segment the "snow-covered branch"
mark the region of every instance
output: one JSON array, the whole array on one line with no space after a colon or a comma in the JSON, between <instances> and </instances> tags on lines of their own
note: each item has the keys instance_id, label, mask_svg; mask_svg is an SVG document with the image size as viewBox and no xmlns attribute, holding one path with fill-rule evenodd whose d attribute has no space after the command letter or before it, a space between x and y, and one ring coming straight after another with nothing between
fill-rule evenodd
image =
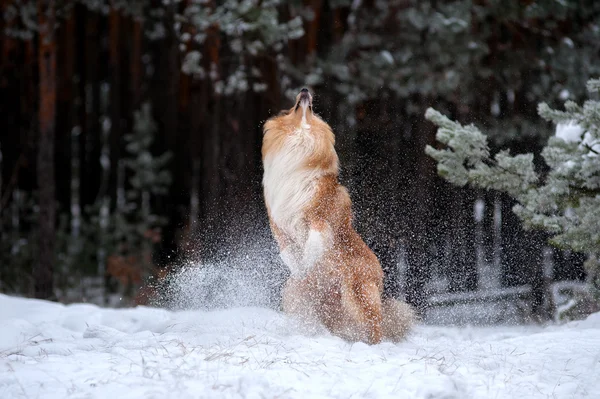
<instances>
[{"instance_id":1,"label":"snow-covered branch","mask_svg":"<svg viewBox=\"0 0 600 399\"><path fill-rule=\"evenodd\" d=\"M497 190L508 194L519 202L513 209L527 227L543 229L553 234L552 241L555 245L595 255L600 252L600 153L600 102L588 99L582 107L571 101L566 102L564 111L551 109L545 102L539 105L538 112L541 117L556 124L556 137L551 137L541 154L549 170L542 175L535 170L533 153L511 156L506 150L491 156L486 137L473 125L463 126L432 109L427 110L426 118L439 126L436 138L445 148L439 150L427 145L426 153L437 161L438 174L450 182L462 186L468 184L480 188ZM587 84L590 91L600 91L600 80L592 80Z\"/></svg>"}]
</instances>

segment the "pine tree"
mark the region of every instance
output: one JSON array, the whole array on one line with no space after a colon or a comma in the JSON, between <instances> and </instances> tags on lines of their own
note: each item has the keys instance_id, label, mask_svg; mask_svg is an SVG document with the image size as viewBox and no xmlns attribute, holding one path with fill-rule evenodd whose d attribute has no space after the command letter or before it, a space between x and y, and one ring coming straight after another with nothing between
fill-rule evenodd
<instances>
[{"instance_id":1,"label":"pine tree","mask_svg":"<svg viewBox=\"0 0 600 399\"><path fill-rule=\"evenodd\" d=\"M551 137L541 153L545 165L537 167L533 153L511 155L505 150L492 155L487 137L474 125L463 126L431 108L427 110L426 117L439 127L435 138L447 148L437 149L427 145L425 152L436 160L439 175L448 181L459 186L469 185L480 188L497 190L508 194L518 202L512 209L523 222L526 228L543 230L552 234L551 243L559 247L570 249L588 254L587 268L588 280L596 295L600 295L600 269L598 261L600 250L600 101L588 100L581 106L572 101L565 102L565 111L553 110L545 102L538 105L538 113L544 119L556 124L556 135ZM587 85L589 92L596 93L600 92L600 80L590 80Z\"/></svg>"},{"instance_id":2,"label":"pine tree","mask_svg":"<svg viewBox=\"0 0 600 399\"><path fill-rule=\"evenodd\" d=\"M152 259L152 246L160 241L161 237L160 229L166 222L165 218L152 212L151 200L166 194L171 183L171 174L166 168L171 157L169 151L157 156L152 153L152 146L157 127L153 119L150 104L146 103L134 114L134 128L132 133L125 135L127 156L123 159L118 188L116 209L112 216L110 238L113 250L108 259L107 273L119 279L127 297L132 297L134 286L139 286L143 279L154 272L154 263Z\"/></svg>"}]
</instances>

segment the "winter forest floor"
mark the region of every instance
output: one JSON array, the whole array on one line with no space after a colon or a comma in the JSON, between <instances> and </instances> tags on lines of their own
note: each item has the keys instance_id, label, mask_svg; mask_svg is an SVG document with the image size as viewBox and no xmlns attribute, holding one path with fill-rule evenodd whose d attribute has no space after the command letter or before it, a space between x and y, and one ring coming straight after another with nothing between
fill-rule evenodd
<instances>
[{"instance_id":1,"label":"winter forest floor","mask_svg":"<svg viewBox=\"0 0 600 399\"><path fill-rule=\"evenodd\" d=\"M418 326L406 341L398 344L386 343L370 346L361 343L350 344L319 329L311 331L278 312L266 308L250 307L213 311L170 311L156 308L108 309L86 304L63 305L49 302L0 295L0 398L361 398L568 398L598 397L600 380L600 314L591 315L587 320L545 327L524 326L506 327L461 327Z\"/></svg>"}]
</instances>

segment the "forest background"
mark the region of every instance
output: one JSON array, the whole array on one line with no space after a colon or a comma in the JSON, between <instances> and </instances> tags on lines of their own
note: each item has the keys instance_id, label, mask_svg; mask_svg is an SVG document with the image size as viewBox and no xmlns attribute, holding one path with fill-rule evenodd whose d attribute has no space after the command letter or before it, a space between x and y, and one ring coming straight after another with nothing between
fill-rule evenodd
<instances>
[{"instance_id":1,"label":"forest background","mask_svg":"<svg viewBox=\"0 0 600 399\"><path fill-rule=\"evenodd\" d=\"M358 230L380 258L386 272L386 295L403 296L423 310L432 295L441 292L469 292L489 288L529 286L533 292L533 312L547 318L547 282L584 279L583 255L549 246L546 232L524 230L511 210L515 200L497 192L450 185L436 175L436 162L425 153L426 144L435 146L436 126L424 118L429 106L463 124L475 123L489 135L491 148L538 154L555 127L537 116L537 104L543 101L558 109L566 99L580 102L587 97L585 82L600 75L600 3L592 0L472 0L442 1L390 0L179 0L106 0L54 1L2 0L0 52L0 292L66 301L107 299L113 294L129 303L147 303L156 290L150 287L188 262L221 262L234 254L250 257L250 266L267 270L276 292L286 272L276 256L262 199L260 150L263 121L289 105L298 90L306 85L314 94L316 111L334 128L342 167L341 180L351 191ZM495 283L481 281L486 270L492 270Z\"/></svg>"}]
</instances>

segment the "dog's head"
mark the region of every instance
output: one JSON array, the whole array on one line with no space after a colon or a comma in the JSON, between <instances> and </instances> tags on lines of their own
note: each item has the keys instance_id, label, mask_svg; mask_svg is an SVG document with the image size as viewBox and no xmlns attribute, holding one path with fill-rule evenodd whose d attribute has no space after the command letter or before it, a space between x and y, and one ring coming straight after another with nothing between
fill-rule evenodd
<instances>
[{"instance_id":1,"label":"dog's head","mask_svg":"<svg viewBox=\"0 0 600 399\"><path fill-rule=\"evenodd\" d=\"M280 111L278 115L273 119L278 119L282 123L293 125L308 124L313 124L311 123L321 120L313 112L313 98L310 92L307 88L304 88L297 94L295 103L293 107L289 109Z\"/></svg>"},{"instance_id":2,"label":"dog's head","mask_svg":"<svg viewBox=\"0 0 600 399\"><path fill-rule=\"evenodd\" d=\"M317 115L313 111L313 98L308 89L304 88L297 94L295 103L293 107L287 110L283 110L277 115L266 121L263 127L263 158L267 153L278 151L284 143L286 139L299 133L303 134L307 134L323 139L315 141L324 147L315 152L317 153L321 150L332 156L326 160L337 159L333 146L335 139L333 132L330 126Z\"/></svg>"},{"instance_id":3,"label":"dog's head","mask_svg":"<svg viewBox=\"0 0 600 399\"><path fill-rule=\"evenodd\" d=\"M280 112L275 116L266 121L263 127L263 132L266 136L268 132L278 135L287 135L299 132L310 132L316 135L322 135L331 136L330 140L334 140L331 127L317 115L313 111L313 98L308 89L304 88L297 94L295 103L292 108Z\"/></svg>"}]
</instances>

